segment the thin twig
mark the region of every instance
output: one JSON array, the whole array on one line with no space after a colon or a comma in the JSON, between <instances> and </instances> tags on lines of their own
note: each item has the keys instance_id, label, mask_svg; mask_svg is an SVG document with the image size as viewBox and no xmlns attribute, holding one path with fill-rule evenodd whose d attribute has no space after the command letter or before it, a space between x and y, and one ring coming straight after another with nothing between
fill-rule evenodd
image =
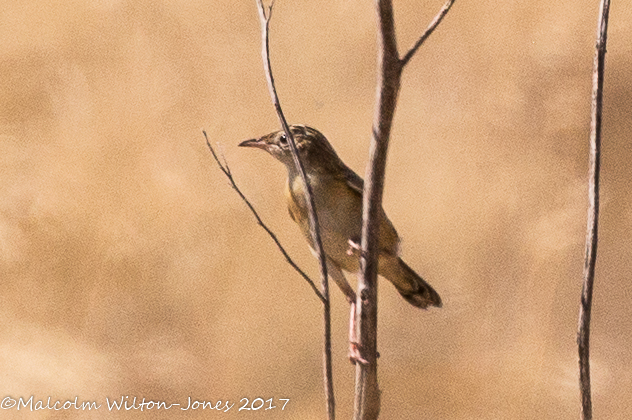
<instances>
[{"instance_id":1,"label":"thin twig","mask_svg":"<svg viewBox=\"0 0 632 420\"><path fill-rule=\"evenodd\" d=\"M329 420L335 420L335 397L333 387L333 377L331 347L331 321L328 279L326 257L320 233L318 218L312 189L299 155L293 136L283 113L275 86L272 71L269 52L269 24L272 11L273 3L266 9L263 4L262 0L257 0L261 26L262 38L262 57L270 95L288 142L296 168L301 177L303 183L308 210L310 231L319 263L321 282L321 291L323 298L323 315L324 331L323 362L324 386L326 398L327 415Z\"/></svg>"},{"instance_id":2,"label":"thin twig","mask_svg":"<svg viewBox=\"0 0 632 420\"><path fill-rule=\"evenodd\" d=\"M321 301L325 303L325 299L314 283L304 271L294 262L281 244L279 240L272 230L264 223L258 213L236 184L226 161L222 164L215 151L209 141L206 131L203 132L208 147L212 154L214 159L222 171L228 179L232 187L248 207L254 216L259 226L263 228L273 240L280 251L287 261L305 280L316 294Z\"/></svg>"},{"instance_id":3,"label":"thin twig","mask_svg":"<svg viewBox=\"0 0 632 420\"><path fill-rule=\"evenodd\" d=\"M452 6L455 0L448 0L443 6L425 31L410 50L406 54L401 60L401 65L405 66L412 57L417 51L418 49L432 33L435 29L440 23L446 15Z\"/></svg>"},{"instance_id":4,"label":"thin twig","mask_svg":"<svg viewBox=\"0 0 632 420\"><path fill-rule=\"evenodd\" d=\"M374 420L378 418L380 409L380 392L377 379L377 287L380 211L382 203L387 155L390 135L403 69L422 44L434 30L452 6L455 0L448 0L428 28L406 55L400 60L397 47L392 2L391 0L376 0L378 29L378 76L376 105L373 122L373 128L363 194L363 218L360 267L361 272L358 278L358 291L356 323L358 327L359 346L368 364L356 364L356 382L354 408L354 420Z\"/></svg>"},{"instance_id":5,"label":"thin twig","mask_svg":"<svg viewBox=\"0 0 632 420\"><path fill-rule=\"evenodd\" d=\"M592 420L592 409L590 375L589 344L591 312L598 239L599 193L602 113L603 97L603 88L609 9L610 0L601 0L598 24L596 48L592 78L593 82L591 109L590 162L589 175L589 207L587 225L584 276L582 289L577 340L579 356L580 380L580 389L582 409L582 420Z\"/></svg>"}]
</instances>

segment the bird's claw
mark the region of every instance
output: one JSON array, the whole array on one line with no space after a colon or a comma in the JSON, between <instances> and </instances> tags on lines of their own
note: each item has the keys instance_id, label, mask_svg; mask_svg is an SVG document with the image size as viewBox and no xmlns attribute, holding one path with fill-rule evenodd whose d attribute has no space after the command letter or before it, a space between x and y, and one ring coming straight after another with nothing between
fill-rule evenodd
<instances>
[{"instance_id":1,"label":"bird's claw","mask_svg":"<svg viewBox=\"0 0 632 420\"><path fill-rule=\"evenodd\" d=\"M359 363L363 365L367 365L370 363L365 359L363 358L360 352L360 347L359 343L350 341L349 346L349 352L348 356L351 363L355 365L355 364Z\"/></svg>"},{"instance_id":2,"label":"bird's claw","mask_svg":"<svg viewBox=\"0 0 632 420\"><path fill-rule=\"evenodd\" d=\"M346 252L348 256L355 256L359 257L362 253L362 250L360 244L350 239L349 238L348 243L349 247Z\"/></svg>"}]
</instances>

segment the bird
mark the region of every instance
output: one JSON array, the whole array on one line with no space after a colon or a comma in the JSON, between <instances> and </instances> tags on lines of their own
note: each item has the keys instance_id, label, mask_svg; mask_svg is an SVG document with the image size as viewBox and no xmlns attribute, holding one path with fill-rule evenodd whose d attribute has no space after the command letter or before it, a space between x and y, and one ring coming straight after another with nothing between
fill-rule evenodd
<instances>
[{"instance_id":1,"label":"bird","mask_svg":"<svg viewBox=\"0 0 632 420\"><path fill-rule=\"evenodd\" d=\"M343 272L358 273L360 266L360 245L362 227L363 179L343 162L325 136L314 128L304 125L290 125L290 129L312 191L329 276L340 288L351 306L350 339L354 340L355 327L351 325L354 319L356 295ZM441 307L442 301L438 293L400 257L399 249L400 237L381 206L379 212L379 241L378 274L390 281L402 297L409 303L418 308ZM285 196L290 217L299 227L313 251L315 248L310 230L308 208L305 197L303 181L296 167L284 129L260 137L241 142L238 146L262 149L286 166L288 176L285 188ZM349 357L353 360L365 361L356 351L352 340Z\"/></svg>"}]
</instances>

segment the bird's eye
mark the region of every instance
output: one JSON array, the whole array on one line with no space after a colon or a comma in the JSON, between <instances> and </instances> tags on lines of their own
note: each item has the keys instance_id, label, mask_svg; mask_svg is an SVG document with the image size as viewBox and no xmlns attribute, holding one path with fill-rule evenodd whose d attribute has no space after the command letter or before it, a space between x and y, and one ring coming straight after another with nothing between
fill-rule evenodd
<instances>
[{"instance_id":1,"label":"bird's eye","mask_svg":"<svg viewBox=\"0 0 632 420\"><path fill-rule=\"evenodd\" d=\"M287 145L287 139L285 134L282 134L279 139L280 144L284 146Z\"/></svg>"}]
</instances>

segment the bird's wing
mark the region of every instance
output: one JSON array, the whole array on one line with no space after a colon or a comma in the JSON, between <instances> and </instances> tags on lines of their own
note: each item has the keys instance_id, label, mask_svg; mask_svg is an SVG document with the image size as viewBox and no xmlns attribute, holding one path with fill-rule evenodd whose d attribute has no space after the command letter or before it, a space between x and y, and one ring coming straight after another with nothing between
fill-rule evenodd
<instances>
[{"instance_id":1,"label":"bird's wing","mask_svg":"<svg viewBox=\"0 0 632 420\"><path fill-rule=\"evenodd\" d=\"M356 173L351 169L345 165L341 172L345 182L350 188L361 196L362 196L363 192L364 182L362 178Z\"/></svg>"},{"instance_id":2,"label":"bird's wing","mask_svg":"<svg viewBox=\"0 0 632 420\"><path fill-rule=\"evenodd\" d=\"M399 237L394 227L384 212L384 211L380 206L380 236L380 249L390 254L397 255L399 246ZM363 179L352 170L343 164L340 173L346 185L357 194L359 200L362 200L364 183ZM351 247L354 248L359 246L361 237L357 236L349 238Z\"/></svg>"}]
</instances>

